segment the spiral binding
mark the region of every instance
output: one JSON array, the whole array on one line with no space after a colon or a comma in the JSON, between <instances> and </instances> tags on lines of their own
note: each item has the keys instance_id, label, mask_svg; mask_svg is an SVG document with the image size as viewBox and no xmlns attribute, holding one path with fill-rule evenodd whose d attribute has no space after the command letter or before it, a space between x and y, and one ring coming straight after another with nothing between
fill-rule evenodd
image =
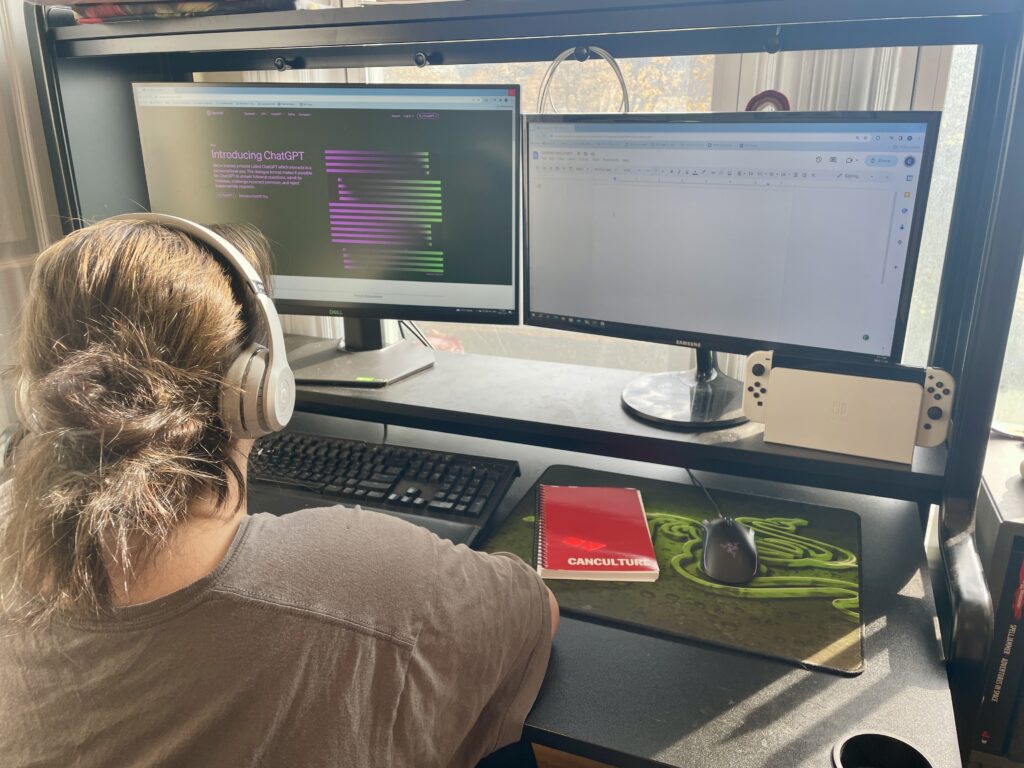
<instances>
[{"instance_id":1,"label":"spiral binding","mask_svg":"<svg viewBox=\"0 0 1024 768\"><path fill-rule=\"evenodd\" d=\"M543 521L543 515L545 496L545 486L541 485L538 489L538 499L536 519L537 545L537 555L536 560L540 568L547 568L547 559L546 555L547 549Z\"/></svg>"}]
</instances>

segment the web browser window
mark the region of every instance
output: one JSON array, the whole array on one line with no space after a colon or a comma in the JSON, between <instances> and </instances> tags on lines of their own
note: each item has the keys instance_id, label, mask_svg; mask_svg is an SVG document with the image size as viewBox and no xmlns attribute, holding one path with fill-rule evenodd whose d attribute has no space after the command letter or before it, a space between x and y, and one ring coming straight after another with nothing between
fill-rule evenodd
<instances>
[{"instance_id":1,"label":"web browser window","mask_svg":"<svg viewBox=\"0 0 1024 768\"><path fill-rule=\"evenodd\" d=\"M606 123L530 123L528 130L528 177L529 320L568 318L569 324L611 333L630 325L885 356L892 352L907 269L927 124L923 123L819 123L765 124Z\"/></svg>"},{"instance_id":2,"label":"web browser window","mask_svg":"<svg viewBox=\"0 0 1024 768\"><path fill-rule=\"evenodd\" d=\"M250 223L259 227L275 246L275 300L322 308L385 305L396 308L393 317L418 316L417 308L450 309L471 318L478 314L516 316L518 91L516 87L364 87L175 85L137 84L135 94L151 209L201 221Z\"/></svg>"}]
</instances>

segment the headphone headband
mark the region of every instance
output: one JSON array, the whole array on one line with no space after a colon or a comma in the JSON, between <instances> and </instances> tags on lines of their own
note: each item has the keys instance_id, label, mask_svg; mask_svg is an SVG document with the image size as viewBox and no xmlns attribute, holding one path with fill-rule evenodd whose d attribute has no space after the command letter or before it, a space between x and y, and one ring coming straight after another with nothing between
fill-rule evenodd
<instances>
[{"instance_id":1,"label":"headphone headband","mask_svg":"<svg viewBox=\"0 0 1024 768\"><path fill-rule=\"evenodd\" d=\"M220 411L225 425L234 436L255 438L282 429L289 421L294 408L295 394L294 377L286 359L284 339L279 317L260 276L245 256L228 240L210 229L184 218L158 213L130 213L114 216L110 220L137 221L154 223L186 234L205 245L228 265L239 279L244 291L250 295L268 330L268 347L264 348L254 345L244 350L230 366L221 391Z\"/></svg>"}]
</instances>

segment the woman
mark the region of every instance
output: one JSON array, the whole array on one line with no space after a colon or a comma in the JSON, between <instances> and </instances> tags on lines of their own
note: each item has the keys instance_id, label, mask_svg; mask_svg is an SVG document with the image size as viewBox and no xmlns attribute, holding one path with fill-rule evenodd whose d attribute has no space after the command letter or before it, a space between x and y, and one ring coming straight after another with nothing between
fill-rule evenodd
<instances>
[{"instance_id":1,"label":"woman","mask_svg":"<svg viewBox=\"0 0 1024 768\"><path fill-rule=\"evenodd\" d=\"M558 609L539 577L518 559L473 552L381 514L334 507L283 516L246 515L245 470L251 441L233 438L219 417L220 384L232 359L266 334L221 259L184 233L151 222L110 220L77 231L39 256L24 312L18 351L26 436L16 448L10 480L0 491L0 749L5 765L108 766L463 766L516 739L543 677ZM264 276L269 271L257 237L227 232Z\"/></svg>"}]
</instances>

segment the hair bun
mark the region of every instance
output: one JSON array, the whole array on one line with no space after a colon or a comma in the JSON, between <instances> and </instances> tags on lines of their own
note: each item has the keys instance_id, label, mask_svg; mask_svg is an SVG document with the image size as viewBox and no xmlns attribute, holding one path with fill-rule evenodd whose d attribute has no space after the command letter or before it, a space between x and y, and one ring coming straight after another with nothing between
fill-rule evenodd
<instances>
[{"instance_id":1,"label":"hair bun","mask_svg":"<svg viewBox=\"0 0 1024 768\"><path fill-rule=\"evenodd\" d=\"M57 430L81 444L99 445L106 461L133 454L142 449L159 447L188 452L201 438L204 430L215 414L210 393L202 391L208 382L168 363L145 350L132 349L136 344L92 343L82 350L72 352L57 366L35 383L29 398L34 420L45 430Z\"/></svg>"}]
</instances>

